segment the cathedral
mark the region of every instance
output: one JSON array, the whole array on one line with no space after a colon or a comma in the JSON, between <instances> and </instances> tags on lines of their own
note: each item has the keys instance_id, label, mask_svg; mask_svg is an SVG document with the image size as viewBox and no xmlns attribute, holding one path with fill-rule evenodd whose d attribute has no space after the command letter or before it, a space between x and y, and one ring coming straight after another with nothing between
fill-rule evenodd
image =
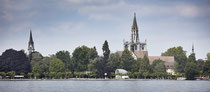
<instances>
[{"instance_id":1,"label":"cathedral","mask_svg":"<svg viewBox=\"0 0 210 92\"><path fill-rule=\"evenodd\" d=\"M144 43L141 43L139 39L138 28L136 19L136 15L134 12L133 26L132 24L131 33L131 40L129 43L128 41L124 42L124 49L128 49L128 50L133 52L138 51L146 51L146 39Z\"/></svg>"},{"instance_id":2,"label":"cathedral","mask_svg":"<svg viewBox=\"0 0 210 92\"><path fill-rule=\"evenodd\" d=\"M149 62L151 65L153 61L156 60L160 60L165 61L164 66L165 64L166 70L167 72L172 74L176 74L175 73L173 69L175 63L174 56L150 56L148 55L147 46L146 40L143 42L140 41L139 36L139 31L136 18L136 14L134 12L134 16L133 23L131 29L131 38L130 42L128 41L123 41L123 43L124 49L128 49L132 54L132 56L135 58L133 59L142 58L145 56L147 56L149 60ZM124 51L118 51L115 53L117 53L121 56L123 52Z\"/></svg>"},{"instance_id":3,"label":"cathedral","mask_svg":"<svg viewBox=\"0 0 210 92\"><path fill-rule=\"evenodd\" d=\"M129 51L133 52L134 56L133 54L134 58L138 59L137 58L139 57L142 58L146 55L147 57L148 55L146 44L147 46L146 41L145 39L145 42L140 42L139 37L139 33L137 32L139 32L137 23L136 19L136 15L134 12L134 16L133 23L131 29L131 41L129 42L130 41L126 41L122 42L124 43L124 49L128 49Z\"/></svg>"}]
</instances>

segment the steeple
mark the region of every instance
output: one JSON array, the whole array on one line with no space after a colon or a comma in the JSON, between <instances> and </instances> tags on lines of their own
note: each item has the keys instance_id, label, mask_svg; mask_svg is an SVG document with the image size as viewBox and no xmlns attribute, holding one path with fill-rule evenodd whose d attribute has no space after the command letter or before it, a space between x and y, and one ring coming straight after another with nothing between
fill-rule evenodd
<instances>
[{"instance_id":1,"label":"steeple","mask_svg":"<svg viewBox=\"0 0 210 92\"><path fill-rule=\"evenodd\" d=\"M136 13L134 11L134 17L131 31L132 32L131 37L131 41L132 43L136 43L139 42L139 38L138 29L136 18Z\"/></svg>"},{"instance_id":2,"label":"steeple","mask_svg":"<svg viewBox=\"0 0 210 92\"><path fill-rule=\"evenodd\" d=\"M33 38L32 37L32 33L30 29L30 36L28 44L28 48L29 54L30 54L35 51L34 46Z\"/></svg>"},{"instance_id":3,"label":"steeple","mask_svg":"<svg viewBox=\"0 0 210 92\"><path fill-rule=\"evenodd\" d=\"M134 17L133 22L132 29L137 29L138 31L138 28L136 18L136 13L134 11Z\"/></svg>"},{"instance_id":4,"label":"steeple","mask_svg":"<svg viewBox=\"0 0 210 92\"><path fill-rule=\"evenodd\" d=\"M194 53L194 44L192 44L192 53Z\"/></svg>"}]
</instances>

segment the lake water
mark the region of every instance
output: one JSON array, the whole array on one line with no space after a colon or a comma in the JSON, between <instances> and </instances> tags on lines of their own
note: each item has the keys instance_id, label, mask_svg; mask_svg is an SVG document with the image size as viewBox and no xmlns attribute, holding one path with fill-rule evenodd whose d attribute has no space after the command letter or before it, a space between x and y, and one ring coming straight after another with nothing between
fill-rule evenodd
<instances>
[{"instance_id":1,"label":"lake water","mask_svg":"<svg viewBox=\"0 0 210 92\"><path fill-rule=\"evenodd\" d=\"M41 81L0 81L0 92L210 92L210 81L185 81L165 80L99 80L50 80L43 80Z\"/></svg>"}]
</instances>

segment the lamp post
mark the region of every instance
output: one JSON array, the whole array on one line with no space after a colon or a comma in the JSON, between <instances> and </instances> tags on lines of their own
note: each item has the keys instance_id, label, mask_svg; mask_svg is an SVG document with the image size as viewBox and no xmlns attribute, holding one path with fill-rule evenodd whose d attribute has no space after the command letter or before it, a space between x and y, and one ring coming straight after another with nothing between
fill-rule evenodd
<instances>
[{"instance_id":1,"label":"lamp post","mask_svg":"<svg viewBox=\"0 0 210 92\"><path fill-rule=\"evenodd\" d=\"M107 73L104 73L105 77L106 80Z\"/></svg>"}]
</instances>

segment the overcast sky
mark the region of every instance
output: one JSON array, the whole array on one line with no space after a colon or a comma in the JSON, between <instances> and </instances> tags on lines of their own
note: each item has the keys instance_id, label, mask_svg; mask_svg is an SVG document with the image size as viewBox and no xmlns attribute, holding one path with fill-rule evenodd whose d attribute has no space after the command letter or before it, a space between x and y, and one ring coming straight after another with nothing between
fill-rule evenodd
<instances>
[{"instance_id":1,"label":"overcast sky","mask_svg":"<svg viewBox=\"0 0 210 92\"><path fill-rule=\"evenodd\" d=\"M0 53L4 52L6 49L13 48L20 51L22 49L27 50L29 38L30 29L32 30L34 43L35 43L35 50L46 56L50 54L54 54L58 51L63 50L68 50L71 54L76 47L84 45L91 47L96 46L99 55L102 55L102 45L106 39L108 41L111 52L115 52L119 50L123 50L123 39L130 42L131 29L134 13L136 11L137 22L139 30L140 40L143 41L147 38L147 47L149 56L160 56L162 52L166 51L169 48L176 46L182 46L185 51L187 51L188 56L191 52L193 42L197 59L201 58L205 60L207 52L210 52L210 0L0 0Z\"/></svg>"}]
</instances>

